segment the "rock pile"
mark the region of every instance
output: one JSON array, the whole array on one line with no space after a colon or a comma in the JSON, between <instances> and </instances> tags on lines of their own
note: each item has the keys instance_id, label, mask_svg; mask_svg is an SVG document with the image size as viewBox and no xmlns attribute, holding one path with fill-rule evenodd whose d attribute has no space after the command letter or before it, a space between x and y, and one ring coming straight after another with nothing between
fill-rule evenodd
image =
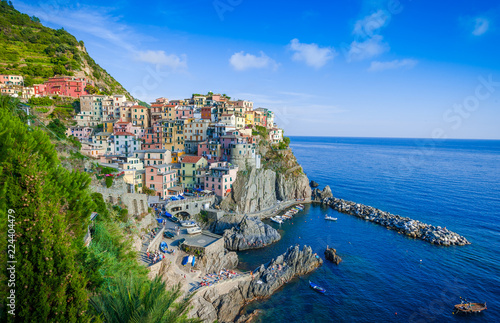
<instances>
[{"instance_id":1,"label":"rock pile","mask_svg":"<svg viewBox=\"0 0 500 323\"><path fill-rule=\"evenodd\" d=\"M281 237L277 230L267 224L265 224L257 217L253 217L245 216L238 225L234 226L224 231L224 247L230 250L242 250L260 248L270 244L281 239ZM224 227L222 224L217 227Z\"/></svg>"},{"instance_id":2,"label":"rock pile","mask_svg":"<svg viewBox=\"0 0 500 323\"><path fill-rule=\"evenodd\" d=\"M423 223L419 221L382 211L372 207L353 202L331 197L324 198L323 195L314 195L315 201L328 205L339 212L350 214L358 217L384 226L389 229L395 230L409 237L416 238L438 245L448 246L455 245L461 246L471 244L466 238L456 233L441 227Z\"/></svg>"},{"instance_id":3,"label":"rock pile","mask_svg":"<svg viewBox=\"0 0 500 323\"><path fill-rule=\"evenodd\" d=\"M342 260L341 257L336 254L336 249L327 247L324 254L326 259L329 260L338 265Z\"/></svg>"}]
</instances>

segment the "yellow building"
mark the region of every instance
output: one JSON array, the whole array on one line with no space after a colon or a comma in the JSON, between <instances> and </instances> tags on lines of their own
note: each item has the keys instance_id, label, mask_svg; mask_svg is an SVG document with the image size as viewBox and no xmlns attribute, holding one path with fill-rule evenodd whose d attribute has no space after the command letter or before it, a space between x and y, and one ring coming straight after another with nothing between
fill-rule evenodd
<instances>
[{"instance_id":1,"label":"yellow building","mask_svg":"<svg viewBox=\"0 0 500 323\"><path fill-rule=\"evenodd\" d=\"M172 163L179 163L181 158L185 153L184 151L173 151L172 154Z\"/></svg>"},{"instance_id":2,"label":"yellow building","mask_svg":"<svg viewBox=\"0 0 500 323\"><path fill-rule=\"evenodd\" d=\"M131 117L131 121L134 127L135 126L139 126L143 128L148 128L150 127L149 122L151 117L149 108L138 105L137 105L130 107Z\"/></svg>"},{"instance_id":3,"label":"yellow building","mask_svg":"<svg viewBox=\"0 0 500 323\"><path fill-rule=\"evenodd\" d=\"M196 156L184 156L181 160L180 180L184 188L191 189L204 189L204 180L206 175L208 162L205 158Z\"/></svg>"},{"instance_id":4,"label":"yellow building","mask_svg":"<svg viewBox=\"0 0 500 323\"><path fill-rule=\"evenodd\" d=\"M249 111L245 113L245 124L248 126L254 126L254 115L253 111Z\"/></svg>"}]
</instances>

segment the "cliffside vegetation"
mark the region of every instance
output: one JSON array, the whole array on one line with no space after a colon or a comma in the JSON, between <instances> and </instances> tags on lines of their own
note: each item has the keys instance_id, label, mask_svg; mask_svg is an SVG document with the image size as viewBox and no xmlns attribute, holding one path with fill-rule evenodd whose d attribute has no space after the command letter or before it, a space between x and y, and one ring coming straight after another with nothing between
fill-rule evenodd
<instances>
[{"instance_id":1,"label":"cliffside vegetation","mask_svg":"<svg viewBox=\"0 0 500 323\"><path fill-rule=\"evenodd\" d=\"M188 301L173 302L179 295L179 288L168 291L160 280L147 280L147 270L137 263L137 254L131 251L130 244L124 235L128 218L108 207L100 194L92 194L88 189L90 178L88 174L64 169L48 135L37 127L26 126L27 117L13 99L0 97L0 232L9 233L8 239L0 239L0 263L7 265L7 260L16 260L14 286L9 286L7 272L4 267L0 274L0 296L4 301L11 293L11 289L15 289L15 317L9 314L5 301L0 306L0 322L84 322L94 321L119 322L188 322L184 315ZM83 241L90 224L93 240L89 247L85 247ZM93 224L90 223L90 214L95 211L99 214ZM15 245L15 250L8 246Z\"/></svg>"},{"instance_id":2,"label":"cliffside vegetation","mask_svg":"<svg viewBox=\"0 0 500 323\"><path fill-rule=\"evenodd\" d=\"M29 86L38 83L42 83L50 77L61 75L85 77L95 81L96 87L95 91L104 94L123 94L130 98L130 94L120 84L92 59L86 51L83 41L79 41L72 35L62 28L57 30L43 26L35 15L31 17L18 11L12 6L12 2L1 0L0 5L0 74L13 74L25 76L24 85Z\"/></svg>"}]
</instances>

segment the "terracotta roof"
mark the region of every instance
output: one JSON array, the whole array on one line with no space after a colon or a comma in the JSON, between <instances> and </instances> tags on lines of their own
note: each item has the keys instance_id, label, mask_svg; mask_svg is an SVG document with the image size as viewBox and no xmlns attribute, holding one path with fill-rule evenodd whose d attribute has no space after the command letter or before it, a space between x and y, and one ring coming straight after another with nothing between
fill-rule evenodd
<instances>
[{"instance_id":1,"label":"terracotta roof","mask_svg":"<svg viewBox=\"0 0 500 323\"><path fill-rule=\"evenodd\" d=\"M119 136L124 135L128 135L135 136L137 135L129 132L115 132L114 135Z\"/></svg>"},{"instance_id":2,"label":"terracotta roof","mask_svg":"<svg viewBox=\"0 0 500 323\"><path fill-rule=\"evenodd\" d=\"M182 158L182 162L185 163L196 163L204 157L192 156L185 156Z\"/></svg>"}]
</instances>

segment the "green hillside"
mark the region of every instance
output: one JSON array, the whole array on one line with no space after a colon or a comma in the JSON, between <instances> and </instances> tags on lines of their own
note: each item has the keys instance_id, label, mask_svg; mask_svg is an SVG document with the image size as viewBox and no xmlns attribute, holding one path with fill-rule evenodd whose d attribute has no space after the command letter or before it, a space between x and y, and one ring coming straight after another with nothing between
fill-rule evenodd
<instances>
[{"instance_id":1,"label":"green hillside","mask_svg":"<svg viewBox=\"0 0 500 323\"><path fill-rule=\"evenodd\" d=\"M43 26L37 17L31 17L14 9L11 2L3 0L0 3L0 74L17 74L25 76L25 86L30 86L37 83L42 83L50 77L58 75L65 75L81 77L85 77L94 81L99 91L105 94L125 94L130 100L131 96L122 85L111 76L90 57L85 48L83 41L79 41L72 35L63 29L56 30Z\"/></svg>"}]
</instances>

